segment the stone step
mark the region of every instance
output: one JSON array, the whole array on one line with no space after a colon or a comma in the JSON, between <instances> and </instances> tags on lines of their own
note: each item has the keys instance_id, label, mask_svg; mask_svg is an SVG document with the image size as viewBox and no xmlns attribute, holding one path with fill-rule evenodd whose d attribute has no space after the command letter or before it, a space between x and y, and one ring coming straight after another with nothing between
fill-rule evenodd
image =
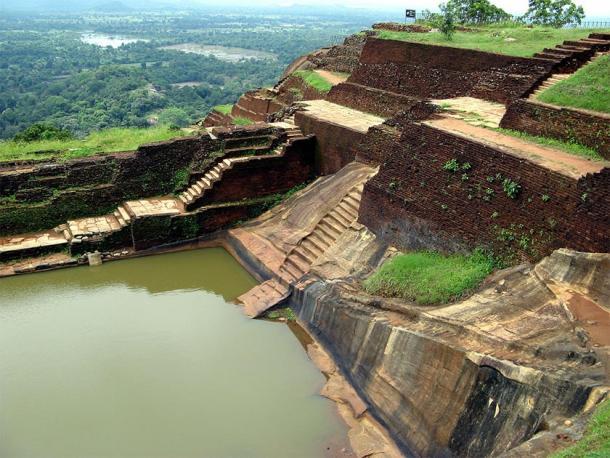
<instances>
[{"instance_id":1,"label":"stone step","mask_svg":"<svg viewBox=\"0 0 610 458\"><path fill-rule=\"evenodd\" d=\"M300 245L298 245L292 250L291 255L297 256L309 265L313 263L316 258L316 256L312 254Z\"/></svg>"},{"instance_id":2,"label":"stone step","mask_svg":"<svg viewBox=\"0 0 610 458\"><path fill-rule=\"evenodd\" d=\"M192 185L192 188L199 194L201 194L203 190L203 188L197 183L196 183Z\"/></svg>"},{"instance_id":3,"label":"stone step","mask_svg":"<svg viewBox=\"0 0 610 458\"><path fill-rule=\"evenodd\" d=\"M298 256L292 253L285 259L284 264L288 264L294 266L295 269L303 273L301 276L305 274L310 269L311 263L309 263Z\"/></svg>"},{"instance_id":4,"label":"stone step","mask_svg":"<svg viewBox=\"0 0 610 458\"><path fill-rule=\"evenodd\" d=\"M322 219L321 223L325 228L329 228L330 229L336 234L335 238L337 238L344 232L345 232L346 227L342 225L337 223L336 220L332 219L329 213Z\"/></svg>"},{"instance_id":5,"label":"stone step","mask_svg":"<svg viewBox=\"0 0 610 458\"><path fill-rule=\"evenodd\" d=\"M343 202L345 202L345 204L349 206L358 214L359 210L360 201L356 199L353 196L349 195L343 199Z\"/></svg>"},{"instance_id":6,"label":"stone step","mask_svg":"<svg viewBox=\"0 0 610 458\"><path fill-rule=\"evenodd\" d=\"M335 218L339 220L345 227L349 227L352 223L354 220L354 218L344 210L338 206L331 211L331 215Z\"/></svg>"},{"instance_id":7,"label":"stone step","mask_svg":"<svg viewBox=\"0 0 610 458\"><path fill-rule=\"evenodd\" d=\"M330 238L320 231L319 233L315 230L308 236L308 240L312 241L324 252L334 243L334 239Z\"/></svg>"},{"instance_id":8,"label":"stone step","mask_svg":"<svg viewBox=\"0 0 610 458\"><path fill-rule=\"evenodd\" d=\"M131 215L126 208L122 205L120 205L117 209L118 212L121 218L121 220L122 218L127 225L131 222Z\"/></svg>"},{"instance_id":9,"label":"stone step","mask_svg":"<svg viewBox=\"0 0 610 458\"><path fill-rule=\"evenodd\" d=\"M316 228L314 232L322 238L326 237L326 241L330 247L334 243L339 234L337 233L321 222L316 226Z\"/></svg>"},{"instance_id":10,"label":"stone step","mask_svg":"<svg viewBox=\"0 0 610 458\"><path fill-rule=\"evenodd\" d=\"M350 223L356 220L358 216L358 214L353 208L349 207L346 203L342 202L340 202L340 203L335 209L335 211L340 212L343 217L347 219Z\"/></svg>"},{"instance_id":11,"label":"stone step","mask_svg":"<svg viewBox=\"0 0 610 458\"><path fill-rule=\"evenodd\" d=\"M286 260L279 269L289 273L294 279L298 279L302 277L303 276L305 272L303 271L297 266L291 262L287 258Z\"/></svg>"},{"instance_id":12,"label":"stone step","mask_svg":"<svg viewBox=\"0 0 610 458\"><path fill-rule=\"evenodd\" d=\"M189 203L188 199L185 197L184 193L179 195L179 200L183 202L185 205Z\"/></svg>"},{"instance_id":13,"label":"stone step","mask_svg":"<svg viewBox=\"0 0 610 458\"><path fill-rule=\"evenodd\" d=\"M321 245L316 244L315 240L308 236L300 243L303 249L308 251L315 260L325 252L325 248L320 246Z\"/></svg>"},{"instance_id":14,"label":"stone step","mask_svg":"<svg viewBox=\"0 0 610 458\"><path fill-rule=\"evenodd\" d=\"M342 232L346 230L351 224L351 221L347 220L340 216L336 209L333 209L327 216L335 225L341 228Z\"/></svg>"},{"instance_id":15,"label":"stone step","mask_svg":"<svg viewBox=\"0 0 610 458\"><path fill-rule=\"evenodd\" d=\"M238 300L244 304L244 311L250 318L256 318L266 311L278 304L288 297L290 293L290 289L285 285L276 279L271 279L253 288L246 293L238 297Z\"/></svg>"}]
</instances>

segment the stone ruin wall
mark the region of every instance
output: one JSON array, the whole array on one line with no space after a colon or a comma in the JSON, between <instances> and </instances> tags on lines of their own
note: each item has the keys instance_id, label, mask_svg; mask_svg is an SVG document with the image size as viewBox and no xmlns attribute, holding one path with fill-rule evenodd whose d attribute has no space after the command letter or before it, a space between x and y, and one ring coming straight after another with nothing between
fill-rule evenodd
<instances>
[{"instance_id":1,"label":"stone ruin wall","mask_svg":"<svg viewBox=\"0 0 610 458\"><path fill-rule=\"evenodd\" d=\"M359 64L347 82L417 98L447 98L463 96L469 96L502 103L507 103L522 96L536 83L550 74L556 63L543 59L515 57L472 50L399 41L368 38L362 52Z\"/></svg>"},{"instance_id":2,"label":"stone ruin wall","mask_svg":"<svg viewBox=\"0 0 610 458\"><path fill-rule=\"evenodd\" d=\"M516 253L523 258L538 259L555 249L563 247L592 252L607 252L610 248L610 168L578 179L568 177L486 145L458 137L423 124L407 123L399 131L386 126L374 127L359 148L359 156L370 163L380 164L380 172L365 185L359 221L390 243L406 249L436 249L451 251L485 246L492 247L500 253ZM506 177L520 185L521 190L516 199L508 197L501 184ZM461 169L454 173L443 169L444 163L456 159Z\"/></svg>"},{"instance_id":3,"label":"stone ruin wall","mask_svg":"<svg viewBox=\"0 0 610 458\"><path fill-rule=\"evenodd\" d=\"M610 115L591 111L560 107L532 100L520 99L509 105L506 113L501 122L501 127L527 133L532 135L548 137L567 142L576 142L593 149L606 159L610 159Z\"/></svg>"}]
</instances>

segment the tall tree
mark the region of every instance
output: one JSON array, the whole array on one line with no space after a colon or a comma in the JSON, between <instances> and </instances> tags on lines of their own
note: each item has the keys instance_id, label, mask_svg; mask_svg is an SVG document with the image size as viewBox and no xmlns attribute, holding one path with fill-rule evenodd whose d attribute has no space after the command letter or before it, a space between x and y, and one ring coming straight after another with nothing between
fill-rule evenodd
<instances>
[{"instance_id":1,"label":"tall tree","mask_svg":"<svg viewBox=\"0 0 610 458\"><path fill-rule=\"evenodd\" d=\"M578 6L571 0L529 0L529 8L523 18L527 21L534 24L550 26L560 28L568 24L580 24L585 16L584 10L582 6Z\"/></svg>"},{"instance_id":2,"label":"tall tree","mask_svg":"<svg viewBox=\"0 0 610 458\"><path fill-rule=\"evenodd\" d=\"M509 20L511 16L500 8L492 4L487 0L450 0L445 4L440 5L441 11L446 15L451 14L455 21L462 24L474 24L491 23Z\"/></svg>"}]
</instances>

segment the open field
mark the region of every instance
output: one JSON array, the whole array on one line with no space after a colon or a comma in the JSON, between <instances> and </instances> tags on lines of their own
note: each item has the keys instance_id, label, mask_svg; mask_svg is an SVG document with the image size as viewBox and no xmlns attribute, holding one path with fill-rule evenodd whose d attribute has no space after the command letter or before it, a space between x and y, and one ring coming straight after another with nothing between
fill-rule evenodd
<instances>
[{"instance_id":1,"label":"open field","mask_svg":"<svg viewBox=\"0 0 610 458\"><path fill-rule=\"evenodd\" d=\"M378 38L409 41L471 49L524 57L531 57L534 53L542 51L544 47L551 48L567 40L576 40L586 37L591 33L604 31L600 29L558 29L541 27L503 26L496 26L478 27L474 32L456 32L452 40L448 40L439 32L422 33L402 32L383 30L378 31Z\"/></svg>"},{"instance_id":2,"label":"open field","mask_svg":"<svg viewBox=\"0 0 610 458\"><path fill-rule=\"evenodd\" d=\"M29 142L18 142L8 141L0 142L0 162L20 160L48 159L53 158L64 160L95 155L94 154L136 150L139 145L168 140L173 138L185 136L187 132L180 130L174 130L164 126L150 128L115 128L93 132L83 139L65 140L52 140Z\"/></svg>"}]
</instances>

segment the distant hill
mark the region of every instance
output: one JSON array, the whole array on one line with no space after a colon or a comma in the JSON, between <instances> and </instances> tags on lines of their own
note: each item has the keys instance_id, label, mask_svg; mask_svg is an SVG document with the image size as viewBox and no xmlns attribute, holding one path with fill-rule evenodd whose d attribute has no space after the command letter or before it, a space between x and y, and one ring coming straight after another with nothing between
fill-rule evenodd
<instances>
[{"instance_id":1,"label":"distant hill","mask_svg":"<svg viewBox=\"0 0 610 458\"><path fill-rule=\"evenodd\" d=\"M93 11L104 12L127 12L134 11L134 9L120 1L109 1L111 2L106 2L95 5L91 8Z\"/></svg>"}]
</instances>

